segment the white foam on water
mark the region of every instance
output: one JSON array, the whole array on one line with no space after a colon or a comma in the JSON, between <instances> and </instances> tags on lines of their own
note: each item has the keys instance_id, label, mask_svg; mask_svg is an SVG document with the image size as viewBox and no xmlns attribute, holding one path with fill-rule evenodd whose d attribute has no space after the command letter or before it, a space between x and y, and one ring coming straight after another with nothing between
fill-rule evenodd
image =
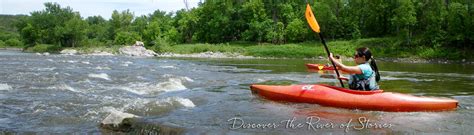
<instances>
[{"instance_id":1,"label":"white foam on water","mask_svg":"<svg viewBox=\"0 0 474 135\"><path fill-rule=\"evenodd\" d=\"M172 78L168 78L168 80L163 82L153 83L136 83L130 84L126 86L117 87L115 88L131 92L137 94L142 95L156 93L163 92L167 92L184 90L189 89L182 83L187 82L191 82L195 81L193 80L188 77L174 77Z\"/></svg>"},{"instance_id":2,"label":"white foam on water","mask_svg":"<svg viewBox=\"0 0 474 135\"><path fill-rule=\"evenodd\" d=\"M106 80L110 80L109 81L111 80L108 75L104 73L99 73L101 74L88 74L88 77L94 78L98 78Z\"/></svg>"},{"instance_id":3,"label":"white foam on water","mask_svg":"<svg viewBox=\"0 0 474 135\"><path fill-rule=\"evenodd\" d=\"M259 78L255 81L258 83L264 82L268 80Z\"/></svg>"},{"instance_id":4,"label":"white foam on water","mask_svg":"<svg viewBox=\"0 0 474 135\"><path fill-rule=\"evenodd\" d=\"M177 67L173 66L160 66L160 68L169 69L177 69Z\"/></svg>"},{"instance_id":5,"label":"white foam on water","mask_svg":"<svg viewBox=\"0 0 474 135\"><path fill-rule=\"evenodd\" d=\"M58 89L61 90L65 90L79 93L80 92L82 91L79 91L72 87L66 84L62 83L62 84L55 85L53 86L47 87L47 89L58 90Z\"/></svg>"},{"instance_id":6,"label":"white foam on water","mask_svg":"<svg viewBox=\"0 0 474 135\"><path fill-rule=\"evenodd\" d=\"M0 118L0 123L10 123L13 121L9 118Z\"/></svg>"},{"instance_id":7,"label":"white foam on water","mask_svg":"<svg viewBox=\"0 0 474 135\"><path fill-rule=\"evenodd\" d=\"M174 78L179 79L183 81L192 82L194 82L194 80L186 76L182 77L180 76L176 76L169 74L165 74L163 75L162 76L162 77L167 78Z\"/></svg>"},{"instance_id":8,"label":"white foam on water","mask_svg":"<svg viewBox=\"0 0 474 135\"><path fill-rule=\"evenodd\" d=\"M157 90L162 91L168 92L171 91L176 91L188 89L182 84L182 80L178 78L169 78L168 81L159 83L154 86Z\"/></svg>"},{"instance_id":9,"label":"white foam on water","mask_svg":"<svg viewBox=\"0 0 474 135\"><path fill-rule=\"evenodd\" d=\"M119 65L126 67L130 66L129 65L129 64L133 64L134 63L130 61L126 61L121 64Z\"/></svg>"},{"instance_id":10,"label":"white foam on water","mask_svg":"<svg viewBox=\"0 0 474 135\"><path fill-rule=\"evenodd\" d=\"M48 68L37 68L38 71L52 71L56 69L56 67L52 67Z\"/></svg>"},{"instance_id":11,"label":"white foam on water","mask_svg":"<svg viewBox=\"0 0 474 135\"><path fill-rule=\"evenodd\" d=\"M137 79L145 80L146 78L142 76L137 76Z\"/></svg>"},{"instance_id":12,"label":"white foam on water","mask_svg":"<svg viewBox=\"0 0 474 135\"><path fill-rule=\"evenodd\" d=\"M138 89L133 89L129 87L116 87L119 89L123 90L137 94L142 95L147 94L147 92L146 91L142 91Z\"/></svg>"},{"instance_id":13,"label":"white foam on water","mask_svg":"<svg viewBox=\"0 0 474 135\"><path fill-rule=\"evenodd\" d=\"M98 66L94 69L103 70L111 70L111 68L110 67L106 67Z\"/></svg>"},{"instance_id":14,"label":"white foam on water","mask_svg":"<svg viewBox=\"0 0 474 135\"><path fill-rule=\"evenodd\" d=\"M166 92L183 90L187 89L182 83L182 81L178 79L174 78L170 78L168 81L159 83L157 84L140 84L132 85L132 88L128 87L119 87L119 89L125 90L133 93L142 95L154 93L159 92Z\"/></svg>"},{"instance_id":15,"label":"white foam on water","mask_svg":"<svg viewBox=\"0 0 474 135\"><path fill-rule=\"evenodd\" d=\"M181 79L182 79L189 82L194 82L194 80L190 78L185 76L186 77L181 77Z\"/></svg>"},{"instance_id":16,"label":"white foam on water","mask_svg":"<svg viewBox=\"0 0 474 135\"><path fill-rule=\"evenodd\" d=\"M41 109L36 109L35 112L34 110L32 114L35 114L45 112L47 110Z\"/></svg>"},{"instance_id":17,"label":"white foam on water","mask_svg":"<svg viewBox=\"0 0 474 135\"><path fill-rule=\"evenodd\" d=\"M81 92L72 87L66 84L63 84L58 87L58 88L70 91L75 92L79 92L77 93Z\"/></svg>"},{"instance_id":18,"label":"white foam on water","mask_svg":"<svg viewBox=\"0 0 474 135\"><path fill-rule=\"evenodd\" d=\"M173 77L174 75L169 74L165 74L163 75L162 76L162 77L167 78Z\"/></svg>"},{"instance_id":19,"label":"white foam on water","mask_svg":"<svg viewBox=\"0 0 474 135\"><path fill-rule=\"evenodd\" d=\"M90 63L91 62L85 61L81 61L81 63L89 65Z\"/></svg>"},{"instance_id":20,"label":"white foam on water","mask_svg":"<svg viewBox=\"0 0 474 135\"><path fill-rule=\"evenodd\" d=\"M7 84L0 84L0 90L10 90L13 88Z\"/></svg>"},{"instance_id":21,"label":"white foam on water","mask_svg":"<svg viewBox=\"0 0 474 135\"><path fill-rule=\"evenodd\" d=\"M148 98L142 99L135 99L128 101L124 101L127 103L123 106L122 110L124 110L131 113L143 116L147 116L151 115L154 116L169 112L180 108L192 108L196 106L190 99L179 97L166 97L168 98L160 99L152 99Z\"/></svg>"},{"instance_id":22,"label":"white foam on water","mask_svg":"<svg viewBox=\"0 0 474 135\"><path fill-rule=\"evenodd\" d=\"M191 108L196 106L191 100L186 98L177 97L175 98L171 98L173 99L168 98L169 101L167 102L177 102L183 106L186 107Z\"/></svg>"},{"instance_id":23,"label":"white foam on water","mask_svg":"<svg viewBox=\"0 0 474 135\"><path fill-rule=\"evenodd\" d=\"M144 104L145 105L149 105L151 104L164 107L184 107L191 108L196 106L190 99L179 97L169 97L155 101L149 101Z\"/></svg>"}]
</instances>

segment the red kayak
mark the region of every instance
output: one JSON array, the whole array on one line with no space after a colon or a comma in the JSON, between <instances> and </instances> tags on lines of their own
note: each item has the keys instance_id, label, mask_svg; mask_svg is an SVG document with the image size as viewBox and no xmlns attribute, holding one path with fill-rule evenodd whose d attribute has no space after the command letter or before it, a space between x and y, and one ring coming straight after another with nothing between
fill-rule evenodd
<instances>
[{"instance_id":1,"label":"red kayak","mask_svg":"<svg viewBox=\"0 0 474 135\"><path fill-rule=\"evenodd\" d=\"M329 66L321 64L313 64L307 63L309 64L305 64L308 69L313 70L334 70L334 67L333 66Z\"/></svg>"},{"instance_id":2,"label":"red kayak","mask_svg":"<svg viewBox=\"0 0 474 135\"><path fill-rule=\"evenodd\" d=\"M320 84L316 84L314 85L292 85L288 86L266 85L251 85L250 87L253 93L256 93L261 96L274 101L283 101L307 103L313 103L325 106L338 107L342 108L355 109L380 111L401 112L430 111L438 111L455 110L458 104L457 100L445 98L421 97L404 94L388 92L383 92L383 90L367 91L358 91Z\"/></svg>"}]
</instances>

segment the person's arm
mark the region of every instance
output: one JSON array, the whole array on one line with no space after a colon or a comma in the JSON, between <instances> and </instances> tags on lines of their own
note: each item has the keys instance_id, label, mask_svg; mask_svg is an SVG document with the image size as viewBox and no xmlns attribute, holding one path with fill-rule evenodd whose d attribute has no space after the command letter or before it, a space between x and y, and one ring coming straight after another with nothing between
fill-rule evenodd
<instances>
[{"instance_id":1,"label":"person's arm","mask_svg":"<svg viewBox=\"0 0 474 135\"><path fill-rule=\"evenodd\" d=\"M355 66L347 66L338 61L334 58L332 53L330 53L329 59L335 63L333 64L337 65L335 66L339 68L339 70L341 70L350 74L362 74L362 70L359 67Z\"/></svg>"}]
</instances>

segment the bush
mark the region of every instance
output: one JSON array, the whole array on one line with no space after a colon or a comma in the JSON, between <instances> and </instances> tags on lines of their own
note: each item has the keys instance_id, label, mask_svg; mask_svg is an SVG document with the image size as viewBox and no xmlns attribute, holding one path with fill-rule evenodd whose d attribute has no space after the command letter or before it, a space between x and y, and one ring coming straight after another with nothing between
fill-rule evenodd
<instances>
[{"instance_id":1,"label":"bush","mask_svg":"<svg viewBox=\"0 0 474 135\"><path fill-rule=\"evenodd\" d=\"M39 53L48 52L59 52L61 49L61 47L57 45L42 44L38 44L34 46L30 48L29 47L27 51L36 52L41 52Z\"/></svg>"},{"instance_id":2,"label":"bush","mask_svg":"<svg viewBox=\"0 0 474 135\"><path fill-rule=\"evenodd\" d=\"M128 45L132 44L136 41L141 41L142 39L140 35L138 33L134 32L120 32L115 36L114 43L117 45Z\"/></svg>"},{"instance_id":3,"label":"bush","mask_svg":"<svg viewBox=\"0 0 474 135\"><path fill-rule=\"evenodd\" d=\"M23 46L23 42L22 42L19 40L15 38L11 39L9 39L5 42L6 46L18 47L22 47Z\"/></svg>"},{"instance_id":4,"label":"bush","mask_svg":"<svg viewBox=\"0 0 474 135\"><path fill-rule=\"evenodd\" d=\"M90 39L84 40L83 44L85 45L82 47L93 47L106 46L106 43L101 41L96 38L92 39Z\"/></svg>"},{"instance_id":5,"label":"bush","mask_svg":"<svg viewBox=\"0 0 474 135\"><path fill-rule=\"evenodd\" d=\"M180 43L182 40L180 33L175 29L177 28L171 27L170 31L169 29L168 31L165 38L166 38L166 41L173 43Z\"/></svg>"},{"instance_id":6,"label":"bush","mask_svg":"<svg viewBox=\"0 0 474 135\"><path fill-rule=\"evenodd\" d=\"M0 29L0 40L6 41L6 40L15 38L19 38L19 35L16 33L6 31L2 30L1 26Z\"/></svg>"},{"instance_id":7,"label":"bush","mask_svg":"<svg viewBox=\"0 0 474 135\"><path fill-rule=\"evenodd\" d=\"M290 58L309 58L324 55L325 52L322 49L322 47L311 47L303 46L296 44L285 44L283 45L261 45L248 47L246 52L245 55L257 56L262 57L270 57L285 58L283 57Z\"/></svg>"},{"instance_id":8,"label":"bush","mask_svg":"<svg viewBox=\"0 0 474 135\"><path fill-rule=\"evenodd\" d=\"M4 42L1 40L0 41L0 48L2 48L6 47Z\"/></svg>"},{"instance_id":9,"label":"bush","mask_svg":"<svg viewBox=\"0 0 474 135\"><path fill-rule=\"evenodd\" d=\"M300 19L293 19L288 25L285 30L287 35L288 40L291 42L297 42L304 41L305 39L305 35L307 35L308 34L306 29L307 29L306 22L304 22Z\"/></svg>"},{"instance_id":10,"label":"bush","mask_svg":"<svg viewBox=\"0 0 474 135\"><path fill-rule=\"evenodd\" d=\"M170 44L166 41L161 39L157 39L157 40L151 42L151 46L152 45L150 49L156 52L157 53L162 53L167 52L172 49L171 48Z\"/></svg>"}]
</instances>

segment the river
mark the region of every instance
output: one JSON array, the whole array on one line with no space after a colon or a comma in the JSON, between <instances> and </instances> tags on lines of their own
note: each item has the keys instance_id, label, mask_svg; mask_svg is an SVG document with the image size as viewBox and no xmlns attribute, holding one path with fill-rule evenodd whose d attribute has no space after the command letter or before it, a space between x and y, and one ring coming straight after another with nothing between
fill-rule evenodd
<instances>
[{"instance_id":1,"label":"river","mask_svg":"<svg viewBox=\"0 0 474 135\"><path fill-rule=\"evenodd\" d=\"M335 85L339 82L331 78L333 73L311 73L306 70L304 63L326 63L324 61L289 59L212 59L168 58L139 58L119 56L55 55L42 56L30 53L24 53L13 51L0 51L0 133L114 133L121 132L101 127L100 123L111 113L127 113L139 116L137 122L132 122L132 133L148 132L198 134L313 134L317 133L338 134L348 133L363 134L407 134L428 133L451 134L469 134L474 132L474 65L450 64L418 64L383 62L378 63L382 78L380 85L386 91L403 93L421 96L431 96L453 98L461 103L456 111L436 112L388 112L353 110L321 106L316 104L274 102L252 94L249 88L249 84L304 84L323 83ZM307 124L310 119L315 125Z\"/></svg>"}]
</instances>

